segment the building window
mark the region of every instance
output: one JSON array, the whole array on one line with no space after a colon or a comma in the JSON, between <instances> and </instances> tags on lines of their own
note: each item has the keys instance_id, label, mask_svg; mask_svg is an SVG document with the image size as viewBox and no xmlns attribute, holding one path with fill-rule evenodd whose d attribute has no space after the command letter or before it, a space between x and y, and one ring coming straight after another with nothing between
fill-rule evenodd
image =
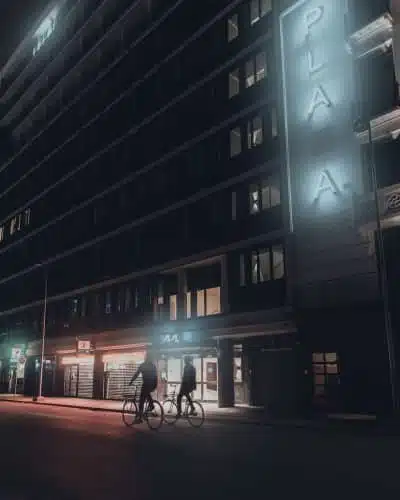
<instances>
[{"instance_id":1,"label":"building window","mask_svg":"<svg viewBox=\"0 0 400 500\"><path fill-rule=\"evenodd\" d=\"M227 34L228 42L230 42L237 38L239 35L239 19L238 14L235 14L229 18L227 22Z\"/></svg>"},{"instance_id":2,"label":"building window","mask_svg":"<svg viewBox=\"0 0 400 500\"><path fill-rule=\"evenodd\" d=\"M250 60L245 63L245 83L247 89L255 84L255 63L253 59Z\"/></svg>"},{"instance_id":3,"label":"building window","mask_svg":"<svg viewBox=\"0 0 400 500\"><path fill-rule=\"evenodd\" d=\"M234 157L240 154L242 150L241 143L241 132L240 127L236 127L230 131L230 157Z\"/></svg>"},{"instance_id":4,"label":"building window","mask_svg":"<svg viewBox=\"0 0 400 500\"><path fill-rule=\"evenodd\" d=\"M192 306L191 299L191 292L187 292L186 295L186 316L189 320L191 317L191 310Z\"/></svg>"},{"instance_id":5,"label":"building window","mask_svg":"<svg viewBox=\"0 0 400 500\"><path fill-rule=\"evenodd\" d=\"M258 146L262 144L263 140L263 119L259 116L255 116L249 121L247 126L248 144L248 148L251 149Z\"/></svg>"},{"instance_id":6,"label":"building window","mask_svg":"<svg viewBox=\"0 0 400 500\"><path fill-rule=\"evenodd\" d=\"M313 353L312 358L313 375L314 395L318 397L323 397L327 395L327 388L330 386L334 386L338 384L339 372L337 353Z\"/></svg>"},{"instance_id":7,"label":"building window","mask_svg":"<svg viewBox=\"0 0 400 500\"><path fill-rule=\"evenodd\" d=\"M78 298L74 298L73 300L72 298L71 310L72 316L75 317L78 315L78 309L79 303Z\"/></svg>"},{"instance_id":8,"label":"building window","mask_svg":"<svg viewBox=\"0 0 400 500\"><path fill-rule=\"evenodd\" d=\"M276 280L284 278L285 272L284 251L282 245L272 247L272 269L273 279Z\"/></svg>"},{"instance_id":9,"label":"building window","mask_svg":"<svg viewBox=\"0 0 400 500\"><path fill-rule=\"evenodd\" d=\"M31 209L26 209L24 212L24 225L27 226L30 224L31 214Z\"/></svg>"},{"instance_id":10,"label":"building window","mask_svg":"<svg viewBox=\"0 0 400 500\"><path fill-rule=\"evenodd\" d=\"M271 280L270 249L263 249L261 250L257 250L252 252L251 256L252 270L252 280L253 284L257 284Z\"/></svg>"},{"instance_id":11,"label":"building window","mask_svg":"<svg viewBox=\"0 0 400 500\"><path fill-rule=\"evenodd\" d=\"M256 183L251 184L249 188L249 209L251 214L257 214L262 210L266 210L274 207L280 205L281 202L279 182L277 176L274 176Z\"/></svg>"},{"instance_id":12,"label":"building window","mask_svg":"<svg viewBox=\"0 0 400 500\"><path fill-rule=\"evenodd\" d=\"M277 111L275 107L274 106L271 110L271 134L273 138L279 137L278 136L278 126L277 115Z\"/></svg>"},{"instance_id":13,"label":"building window","mask_svg":"<svg viewBox=\"0 0 400 500\"><path fill-rule=\"evenodd\" d=\"M239 259L239 270L240 274L239 278L240 282L240 286L245 286L246 284L246 261L245 256L244 254L240 254Z\"/></svg>"},{"instance_id":14,"label":"building window","mask_svg":"<svg viewBox=\"0 0 400 500\"><path fill-rule=\"evenodd\" d=\"M272 10L272 0L250 0L250 24L253 25L258 22L258 21Z\"/></svg>"},{"instance_id":15,"label":"building window","mask_svg":"<svg viewBox=\"0 0 400 500\"><path fill-rule=\"evenodd\" d=\"M221 308L220 287L215 287L202 290L197 290L197 317L207 316L219 314L221 313Z\"/></svg>"},{"instance_id":16,"label":"building window","mask_svg":"<svg viewBox=\"0 0 400 500\"><path fill-rule=\"evenodd\" d=\"M105 297L105 313L107 314L111 314L112 310L112 305L111 292L109 291L107 291Z\"/></svg>"},{"instance_id":17,"label":"building window","mask_svg":"<svg viewBox=\"0 0 400 500\"><path fill-rule=\"evenodd\" d=\"M240 90L240 74L239 69L236 69L229 73L229 98L231 98L239 94Z\"/></svg>"},{"instance_id":18,"label":"building window","mask_svg":"<svg viewBox=\"0 0 400 500\"><path fill-rule=\"evenodd\" d=\"M10 235L13 235L17 230L17 217L15 217L11 220L10 225Z\"/></svg>"},{"instance_id":19,"label":"building window","mask_svg":"<svg viewBox=\"0 0 400 500\"><path fill-rule=\"evenodd\" d=\"M169 298L169 306L170 316L170 320L177 320L177 295L171 295Z\"/></svg>"},{"instance_id":20,"label":"building window","mask_svg":"<svg viewBox=\"0 0 400 500\"><path fill-rule=\"evenodd\" d=\"M0 241L1 243L4 239L4 226L1 226L0 229Z\"/></svg>"},{"instance_id":21,"label":"building window","mask_svg":"<svg viewBox=\"0 0 400 500\"><path fill-rule=\"evenodd\" d=\"M258 82L264 79L267 75L267 71L266 54L265 52L260 52L260 53L256 55L255 64L256 82Z\"/></svg>"},{"instance_id":22,"label":"building window","mask_svg":"<svg viewBox=\"0 0 400 500\"><path fill-rule=\"evenodd\" d=\"M128 285L125 289L124 306L124 311L127 312L130 310L132 301L131 291L129 286Z\"/></svg>"},{"instance_id":23,"label":"building window","mask_svg":"<svg viewBox=\"0 0 400 500\"><path fill-rule=\"evenodd\" d=\"M231 196L231 212L232 220L236 220L237 218L237 195L236 191L232 191Z\"/></svg>"}]
</instances>

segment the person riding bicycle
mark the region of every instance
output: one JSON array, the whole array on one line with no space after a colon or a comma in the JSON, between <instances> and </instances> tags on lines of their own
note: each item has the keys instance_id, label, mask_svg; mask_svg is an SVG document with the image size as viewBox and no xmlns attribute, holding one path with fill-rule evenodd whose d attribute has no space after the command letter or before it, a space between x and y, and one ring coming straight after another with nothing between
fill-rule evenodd
<instances>
[{"instance_id":1,"label":"person riding bicycle","mask_svg":"<svg viewBox=\"0 0 400 500\"><path fill-rule=\"evenodd\" d=\"M177 410L178 408L177 418L181 417L182 409L182 397L185 396L191 409L190 412L191 415L195 415L195 409L191 398L190 393L196 389L196 370L192 363L192 356L185 356L184 361L185 364L182 379L180 390L177 399Z\"/></svg>"},{"instance_id":2,"label":"person riding bicycle","mask_svg":"<svg viewBox=\"0 0 400 500\"><path fill-rule=\"evenodd\" d=\"M150 353L147 353L144 361L139 367L136 372L133 376L129 384L132 385L134 381L138 378L141 373L143 382L142 386L139 402L138 416L137 414L135 421L137 423L143 422L142 421L144 405L147 398L149 401L149 409L150 411L154 408L151 393L156 389L158 380L157 369L151 357Z\"/></svg>"}]
</instances>

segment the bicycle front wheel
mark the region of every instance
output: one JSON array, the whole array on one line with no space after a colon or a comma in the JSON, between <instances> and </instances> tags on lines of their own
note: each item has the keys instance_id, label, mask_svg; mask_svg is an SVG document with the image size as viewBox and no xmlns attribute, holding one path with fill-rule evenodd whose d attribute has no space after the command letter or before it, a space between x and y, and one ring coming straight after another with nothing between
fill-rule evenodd
<instances>
[{"instance_id":1,"label":"bicycle front wheel","mask_svg":"<svg viewBox=\"0 0 400 500\"><path fill-rule=\"evenodd\" d=\"M177 407L176 403L171 399L166 399L163 403L164 420L167 425L172 425L176 423L178 410Z\"/></svg>"},{"instance_id":2,"label":"bicycle front wheel","mask_svg":"<svg viewBox=\"0 0 400 500\"><path fill-rule=\"evenodd\" d=\"M134 423L137 413L137 406L135 401L131 400L126 400L123 405L122 416L123 421L126 426L131 427Z\"/></svg>"},{"instance_id":3,"label":"bicycle front wheel","mask_svg":"<svg viewBox=\"0 0 400 500\"><path fill-rule=\"evenodd\" d=\"M147 405L145 415L148 427L152 430L156 430L160 428L163 422L164 418L164 414L163 409L161 405L158 401L153 399L153 409L149 411L149 406L147 402Z\"/></svg>"},{"instance_id":4,"label":"bicycle front wheel","mask_svg":"<svg viewBox=\"0 0 400 500\"><path fill-rule=\"evenodd\" d=\"M188 408L187 419L190 425L194 427L201 427L203 424L205 419L205 415L204 410L201 404L197 401L193 401L194 411L195 412L191 412L190 407Z\"/></svg>"}]
</instances>

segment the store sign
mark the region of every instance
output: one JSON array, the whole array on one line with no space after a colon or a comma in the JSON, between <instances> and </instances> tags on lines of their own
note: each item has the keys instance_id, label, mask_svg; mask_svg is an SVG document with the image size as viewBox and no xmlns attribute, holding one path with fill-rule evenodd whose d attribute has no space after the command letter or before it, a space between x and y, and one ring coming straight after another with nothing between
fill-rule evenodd
<instances>
[{"instance_id":1,"label":"store sign","mask_svg":"<svg viewBox=\"0 0 400 500\"><path fill-rule=\"evenodd\" d=\"M160 344L166 346L170 346L177 345L183 343L189 343L193 342L194 338L193 333L189 331L189 332L178 333L174 333L162 334L160 337Z\"/></svg>"},{"instance_id":2,"label":"store sign","mask_svg":"<svg viewBox=\"0 0 400 500\"><path fill-rule=\"evenodd\" d=\"M92 348L92 344L90 340L82 340L78 339L77 342L77 352L80 353L87 353L91 352Z\"/></svg>"},{"instance_id":3,"label":"store sign","mask_svg":"<svg viewBox=\"0 0 400 500\"><path fill-rule=\"evenodd\" d=\"M352 60L346 49L345 19L347 0L300 0L280 14L281 62L282 70L287 170L288 177L291 226L293 231L294 218L306 216L317 213L329 212L342 207L345 199L350 200L352 192L360 186L361 180L360 164L356 162L356 143L352 129L353 119L351 115L353 95Z\"/></svg>"},{"instance_id":4,"label":"store sign","mask_svg":"<svg viewBox=\"0 0 400 500\"><path fill-rule=\"evenodd\" d=\"M33 50L33 56L35 56L46 42L52 34L54 32L58 13L55 8L46 18L40 25L34 35L35 44Z\"/></svg>"}]
</instances>

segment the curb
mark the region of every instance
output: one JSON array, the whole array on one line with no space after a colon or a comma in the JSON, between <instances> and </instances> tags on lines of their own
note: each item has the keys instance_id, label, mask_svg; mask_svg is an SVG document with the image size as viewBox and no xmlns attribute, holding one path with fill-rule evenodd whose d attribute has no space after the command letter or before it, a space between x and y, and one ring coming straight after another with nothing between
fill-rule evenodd
<instances>
[{"instance_id":1,"label":"curb","mask_svg":"<svg viewBox=\"0 0 400 500\"><path fill-rule=\"evenodd\" d=\"M364 421L355 423L350 421L344 421L340 422L327 420L301 421L284 421L263 419L261 418L256 420L239 418L238 417L222 416L210 414L205 416L207 421L222 423L270 427L293 428L333 432L354 433L354 431L368 432L368 434L400 435L400 427L383 429L379 424ZM67 405L60 403L50 403L38 401L22 400L16 400L9 398L0 398L0 402L9 402L17 404L30 404L44 406L63 408L68 408L95 412L116 413L122 414L122 410L109 408L91 407L80 405Z\"/></svg>"}]
</instances>

